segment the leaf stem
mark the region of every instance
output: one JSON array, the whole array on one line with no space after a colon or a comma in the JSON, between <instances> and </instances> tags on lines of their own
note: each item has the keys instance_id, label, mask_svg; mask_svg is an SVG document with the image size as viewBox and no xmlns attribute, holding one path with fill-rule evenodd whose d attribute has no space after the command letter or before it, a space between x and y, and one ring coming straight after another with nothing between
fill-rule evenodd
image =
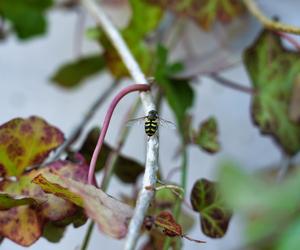
<instances>
[{"instance_id":1,"label":"leaf stem","mask_svg":"<svg viewBox=\"0 0 300 250\"><path fill-rule=\"evenodd\" d=\"M130 222L125 247L126 250L130 250L134 249L140 234L140 231L144 218L154 194L154 190L148 190L144 187L152 186L155 187L157 178L158 164L158 155L159 143L158 136L151 136L147 142L147 150L144 176L142 188L139 194L134 214ZM127 68L134 81L140 83L148 83L145 76L139 66L119 32L96 2L93 0L81 0L82 4L94 18L99 26L103 28L104 31L121 57L124 64ZM155 110L155 106L150 93L142 92L140 95L146 116L150 110Z\"/></svg>"},{"instance_id":2,"label":"leaf stem","mask_svg":"<svg viewBox=\"0 0 300 250\"><path fill-rule=\"evenodd\" d=\"M179 214L180 216L181 208L182 201L183 199L184 201L185 191L186 193L187 175L187 167L188 161L187 150L185 146L182 152L182 156L181 173L181 186L184 192L183 192L182 196L183 196L181 201L181 199L177 199L177 200L174 206L173 213L175 220L178 220ZM171 245L172 238L168 237L166 237L163 247L163 250L168 250L170 247L170 243ZM184 144L184 141L183 142Z\"/></svg>"},{"instance_id":3,"label":"leaf stem","mask_svg":"<svg viewBox=\"0 0 300 250\"><path fill-rule=\"evenodd\" d=\"M114 168L119 157L119 154L122 147L129 132L129 127L124 125L126 121L127 121L132 118L139 108L140 102L139 98L137 100L130 109L125 116L124 120L122 124L122 128L120 133L120 137L117 144L116 149L110 153L104 167L104 173L100 187L102 188L100 189L106 190L108 186L110 179L111 176L114 170Z\"/></svg>"},{"instance_id":4,"label":"leaf stem","mask_svg":"<svg viewBox=\"0 0 300 250\"><path fill-rule=\"evenodd\" d=\"M81 250L87 250L87 248L89 241L91 237L92 232L94 227L94 222L92 221L90 221L90 223L86 232L83 243L80 249Z\"/></svg>"},{"instance_id":5,"label":"leaf stem","mask_svg":"<svg viewBox=\"0 0 300 250\"><path fill-rule=\"evenodd\" d=\"M86 125L94 116L97 111L106 99L112 92L119 83L119 81L114 81L101 95L91 106L85 114L81 121L79 123L73 130L67 140L58 148L54 154L47 159L45 163L49 163L54 161L58 159L61 155L70 145L74 143L81 133L83 129Z\"/></svg>"},{"instance_id":6,"label":"leaf stem","mask_svg":"<svg viewBox=\"0 0 300 250\"><path fill-rule=\"evenodd\" d=\"M255 1L256 0L244 0L244 3L246 7L252 15L256 17L265 27L271 30L284 32L296 34L300 35L300 27L292 26L293 25L284 24L280 22L272 20L264 15L257 5Z\"/></svg>"},{"instance_id":7,"label":"leaf stem","mask_svg":"<svg viewBox=\"0 0 300 250\"><path fill-rule=\"evenodd\" d=\"M102 146L105 136L107 132L112 115L115 108L119 101L126 95L132 92L139 91L149 91L151 87L147 84L134 84L125 88L118 93L114 98L109 107L107 112L106 113L101 131L94 151L92 157L90 164L88 176L88 183L91 184L93 183L94 174L95 170L96 162Z\"/></svg>"},{"instance_id":8,"label":"leaf stem","mask_svg":"<svg viewBox=\"0 0 300 250\"><path fill-rule=\"evenodd\" d=\"M287 41L295 47L295 49L299 50L300 52L300 43L295 39L291 36L283 32L276 32L276 34L277 34Z\"/></svg>"}]
</instances>

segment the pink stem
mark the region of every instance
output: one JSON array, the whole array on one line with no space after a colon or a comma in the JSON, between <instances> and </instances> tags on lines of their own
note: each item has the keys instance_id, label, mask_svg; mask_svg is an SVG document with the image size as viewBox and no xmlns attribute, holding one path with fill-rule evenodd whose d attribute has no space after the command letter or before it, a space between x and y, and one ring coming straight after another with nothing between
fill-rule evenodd
<instances>
[{"instance_id":1,"label":"pink stem","mask_svg":"<svg viewBox=\"0 0 300 250\"><path fill-rule=\"evenodd\" d=\"M290 43L298 50L300 51L300 43L295 39L291 36L283 32L276 32L276 34L277 34Z\"/></svg>"},{"instance_id":2,"label":"pink stem","mask_svg":"<svg viewBox=\"0 0 300 250\"><path fill-rule=\"evenodd\" d=\"M93 182L95 168L97 159L101 149L110 121L114 110L119 101L126 95L131 92L138 91L149 91L151 87L147 84L135 84L128 87L127 87L117 94L111 103L107 112L104 120L102 129L101 130L97 144L93 153L92 158L90 164L88 176L88 184L92 184Z\"/></svg>"}]
</instances>

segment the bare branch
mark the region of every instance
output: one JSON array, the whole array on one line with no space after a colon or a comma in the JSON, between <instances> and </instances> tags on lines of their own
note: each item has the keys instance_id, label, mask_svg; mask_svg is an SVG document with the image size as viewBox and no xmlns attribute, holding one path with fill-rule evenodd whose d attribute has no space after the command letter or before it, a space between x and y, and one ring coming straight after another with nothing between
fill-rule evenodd
<instances>
[{"instance_id":1,"label":"bare branch","mask_svg":"<svg viewBox=\"0 0 300 250\"><path fill-rule=\"evenodd\" d=\"M232 81L223 77L216 73L212 73L212 74L207 75L218 83L225 86L233 89L236 90L249 94L253 94L256 92L250 87L244 86L238 83Z\"/></svg>"},{"instance_id":2,"label":"bare branch","mask_svg":"<svg viewBox=\"0 0 300 250\"><path fill-rule=\"evenodd\" d=\"M130 222L125 248L127 250L131 250L135 248L140 232L141 227L146 213L150 203L154 195L154 190L148 190L144 187L152 186L155 187L156 183L156 178L158 167L158 137L153 135L147 142L147 152L145 170L143 181L143 186L138 198L137 203L133 217ZM81 0L82 4L94 18L99 26L100 25L120 55L131 76L136 83L148 83L140 68L120 34L100 7L96 4L94 0ZM146 116L150 110L156 110L150 93L142 92L140 95Z\"/></svg>"},{"instance_id":3,"label":"bare branch","mask_svg":"<svg viewBox=\"0 0 300 250\"><path fill-rule=\"evenodd\" d=\"M110 87L105 90L102 94L91 106L87 111L82 119L79 123L73 130L67 140L56 150L54 154L47 159L44 164L45 164L58 160L62 153L72 144L73 144L80 135L83 129L86 125L93 117L99 108L110 94L112 92L119 82L120 81L115 81L114 83L110 85Z\"/></svg>"},{"instance_id":4,"label":"bare branch","mask_svg":"<svg viewBox=\"0 0 300 250\"><path fill-rule=\"evenodd\" d=\"M275 31L279 31L284 32L296 34L300 35L300 27L292 26L293 25L284 24L280 22L272 20L264 15L255 2L255 0L244 0L244 3L247 8L252 14L254 16L267 28Z\"/></svg>"}]
</instances>

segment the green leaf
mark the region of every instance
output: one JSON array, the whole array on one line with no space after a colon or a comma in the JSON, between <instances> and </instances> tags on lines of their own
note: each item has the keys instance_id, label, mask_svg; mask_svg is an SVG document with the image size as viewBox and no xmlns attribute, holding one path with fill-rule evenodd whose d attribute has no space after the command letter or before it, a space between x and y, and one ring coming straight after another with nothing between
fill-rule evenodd
<instances>
[{"instance_id":1,"label":"green leaf","mask_svg":"<svg viewBox=\"0 0 300 250\"><path fill-rule=\"evenodd\" d=\"M53 243L57 243L63 238L65 230L65 227L55 225L55 223L51 222L47 222L49 223L46 223L43 229L43 234L42 236L48 240L48 241Z\"/></svg>"},{"instance_id":2,"label":"green leaf","mask_svg":"<svg viewBox=\"0 0 300 250\"><path fill-rule=\"evenodd\" d=\"M0 174L11 176L20 176L27 167L37 164L41 164L52 150L56 148L63 143L64 139L62 132L58 129L50 125L40 118L33 116L27 119L16 118L0 126Z\"/></svg>"},{"instance_id":3,"label":"green leaf","mask_svg":"<svg viewBox=\"0 0 300 250\"><path fill-rule=\"evenodd\" d=\"M37 204L36 200L30 197L20 196L19 197L17 196L14 197L5 193L0 192L0 210L5 210L18 206L26 205L30 205Z\"/></svg>"},{"instance_id":4,"label":"green leaf","mask_svg":"<svg viewBox=\"0 0 300 250\"><path fill-rule=\"evenodd\" d=\"M252 112L253 118L262 133L272 135L287 154L294 155L300 148L300 126L290 120L288 110L293 89L296 79L300 73L300 53L286 50L283 46L279 36L272 32L264 30L259 36L253 45L244 52L244 62L256 93L253 97L252 104Z\"/></svg>"},{"instance_id":5,"label":"green leaf","mask_svg":"<svg viewBox=\"0 0 300 250\"><path fill-rule=\"evenodd\" d=\"M298 191L300 187L300 172L297 171L280 183L275 180L267 182L265 178L258 175L251 175L247 174L241 169L234 164L229 162L230 163L224 163L220 171L220 189L227 205L241 214L246 220L246 234L248 243L254 243L269 237L274 234L278 237L277 233L281 234L285 227L290 221L294 221L295 215L298 216L297 213L299 207L300 199ZM281 228L277 226L281 224Z\"/></svg>"},{"instance_id":6,"label":"green leaf","mask_svg":"<svg viewBox=\"0 0 300 250\"><path fill-rule=\"evenodd\" d=\"M288 229L283 232L283 234L278 241L276 245L276 250L297 250L299 249L300 241L299 234L300 236L300 218L297 219L297 220L292 223L291 224L288 228Z\"/></svg>"},{"instance_id":7,"label":"green leaf","mask_svg":"<svg viewBox=\"0 0 300 250\"><path fill-rule=\"evenodd\" d=\"M96 221L101 231L110 236L116 238L122 238L126 236L128 223L133 213L133 209L127 205L106 194L102 190L97 188L92 185L88 185L66 178L48 173L44 175L38 175L34 180L34 182L42 187L44 191L49 192L64 198L80 206L84 206L86 212L89 217Z\"/></svg>"},{"instance_id":8,"label":"green leaf","mask_svg":"<svg viewBox=\"0 0 300 250\"><path fill-rule=\"evenodd\" d=\"M215 238L220 238L224 236L226 232L231 218L231 214L225 206L222 198L218 190L217 191L216 183L205 179L200 179L194 184L191 195L191 203L194 210L200 213L201 227L204 234L210 237Z\"/></svg>"},{"instance_id":9,"label":"green leaf","mask_svg":"<svg viewBox=\"0 0 300 250\"><path fill-rule=\"evenodd\" d=\"M89 55L91 56L86 56L79 59L73 62L68 63L59 68L55 74L51 78L51 80L61 87L69 88L78 87L84 80L93 75L103 70L105 65L104 58L100 55Z\"/></svg>"},{"instance_id":10,"label":"green leaf","mask_svg":"<svg viewBox=\"0 0 300 250\"><path fill-rule=\"evenodd\" d=\"M174 12L179 16L186 16L192 19L205 30L210 30L213 24L218 20L222 22L226 23L230 21L235 17L241 15L244 11L243 3L238 0L184 0L180 1L162 0L148 0L148 2L157 5L161 6L162 8L170 10Z\"/></svg>"},{"instance_id":11,"label":"green leaf","mask_svg":"<svg viewBox=\"0 0 300 250\"><path fill-rule=\"evenodd\" d=\"M114 173L119 179L125 183L135 183L137 179L144 171L144 167L137 161L123 155L119 154L118 158L115 165ZM80 151L87 161L90 162L95 147L100 133L100 130L97 128L93 128L89 133L87 137L80 150ZM108 144L104 143L103 145L96 164L96 171L102 170L105 165L108 155L115 151Z\"/></svg>"},{"instance_id":12,"label":"green leaf","mask_svg":"<svg viewBox=\"0 0 300 250\"><path fill-rule=\"evenodd\" d=\"M168 52L166 48L162 46L158 46L157 50L156 61L155 78L158 84L162 89L171 108L176 116L178 124L180 124L184 121L187 114L187 110L193 105L194 94L193 90L189 84L189 79L183 80L176 80L171 78L183 69L182 65L178 63L168 64Z\"/></svg>"},{"instance_id":13,"label":"green leaf","mask_svg":"<svg viewBox=\"0 0 300 250\"><path fill-rule=\"evenodd\" d=\"M162 15L162 11L157 7L149 4L144 0L137 1L133 0L129 1L132 12L130 20L128 24L125 28L121 30L121 34L129 48L131 52L137 61L145 75L151 75L153 62L153 52L151 48L144 40L147 34L154 30L158 25ZM94 30L89 32L89 37L96 37L99 41L104 49L103 56L105 60L106 65L115 78L119 78L126 77L129 75L127 68L124 66L123 61L108 38L100 30L98 33ZM147 22L143 22L142 20L147 20Z\"/></svg>"},{"instance_id":14,"label":"green leaf","mask_svg":"<svg viewBox=\"0 0 300 250\"><path fill-rule=\"evenodd\" d=\"M215 153L219 151L220 149L220 145L218 141L218 132L217 121L212 117L211 117L205 121L201 124L198 132L196 136L195 141L202 149L210 153Z\"/></svg>"},{"instance_id":15,"label":"green leaf","mask_svg":"<svg viewBox=\"0 0 300 250\"><path fill-rule=\"evenodd\" d=\"M27 39L45 33L47 26L45 15L46 10L53 4L52 0L0 0L0 15L5 19L9 20L9 21L17 35L21 39Z\"/></svg>"}]
</instances>

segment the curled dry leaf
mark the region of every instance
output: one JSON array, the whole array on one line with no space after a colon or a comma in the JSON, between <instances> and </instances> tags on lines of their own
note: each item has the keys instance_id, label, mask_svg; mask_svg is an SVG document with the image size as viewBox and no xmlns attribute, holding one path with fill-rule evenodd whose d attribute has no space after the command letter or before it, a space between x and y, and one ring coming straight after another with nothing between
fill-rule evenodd
<instances>
[{"instance_id":1,"label":"curled dry leaf","mask_svg":"<svg viewBox=\"0 0 300 250\"><path fill-rule=\"evenodd\" d=\"M117 238L121 238L125 237L127 233L128 223L133 213L133 209L124 203L108 195L101 190L91 185L84 184L62 176L48 173L44 175L39 175L32 181L41 186L45 192L49 192L68 200L76 204L85 208L87 215L93 219L98 225L100 230L112 237Z\"/></svg>"},{"instance_id":2,"label":"curled dry leaf","mask_svg":"<svg viewBox=\"0 0 300 250\"><path fill-rule=\"evenodd\" d=\"M183 234L181 225L177 223L175 219L172 214L168 211L162 211L155 217L154 222L154 224L158 227L162 228L165 235L169 237L174 237L178 236L183 237L189 240L199 243L205 243L205 241L198 240L191 238L188 236Z\"/></svg>"}]
</instances>

